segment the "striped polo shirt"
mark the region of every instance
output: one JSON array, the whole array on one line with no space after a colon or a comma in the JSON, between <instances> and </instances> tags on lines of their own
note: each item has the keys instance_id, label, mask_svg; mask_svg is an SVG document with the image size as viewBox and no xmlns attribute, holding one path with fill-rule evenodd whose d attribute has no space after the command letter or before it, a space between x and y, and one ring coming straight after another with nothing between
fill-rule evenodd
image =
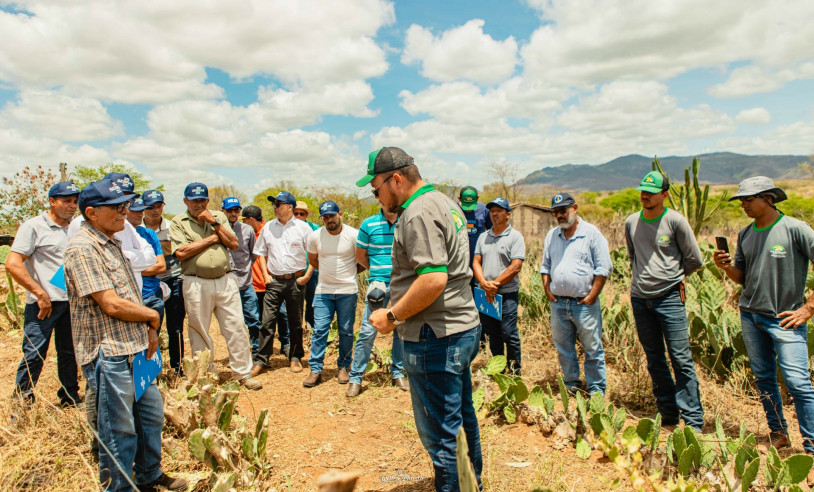
<instances>
[{"instance_id":1,"label":"striped polo shirt","mask_svg":"<svg viewBox=\"0 0 814 492\"><path fill-rule=\"evenodd\" d=\"M392 269L392 262L391 255L395 222L391 226L380 209L379 213L364 220L359 228L356 245L360 248L367 250L370 268L370 274L369 281L381 281L389 283Z\"/></svg>"}]
</instances>

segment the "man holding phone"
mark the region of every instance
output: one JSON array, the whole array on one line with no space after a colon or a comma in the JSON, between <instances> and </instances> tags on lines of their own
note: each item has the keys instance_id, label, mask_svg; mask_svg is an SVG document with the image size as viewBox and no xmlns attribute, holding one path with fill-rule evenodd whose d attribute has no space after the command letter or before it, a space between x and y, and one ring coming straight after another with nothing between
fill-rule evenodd
<instances>
[{"instance_id":1,"label":"man holding phone","mask_svg":"<svg viewBox=\"0 0 814 492\"><path fill-rule=\"evenodd\" d=\"M788 198L783 190L775 186L770 178L759 176L741 181L737 194L729 200L739 199L746 215L755 221L739 232L734 264L724 242L718 242L718 249L714 255L715 264L724 271L731 280L744 286L739 303L743 337L770 430L770 441L777 448L788 447L790 443L776 376L778 362L785 382L792 395L806 454L814 454L814 392L808 371L807 322L814 313L814 296L806 301L804 295L809 262L814 260L814 230L805 222L786 216L776 208L776 204Z\"/></svg>"}]
</instances>

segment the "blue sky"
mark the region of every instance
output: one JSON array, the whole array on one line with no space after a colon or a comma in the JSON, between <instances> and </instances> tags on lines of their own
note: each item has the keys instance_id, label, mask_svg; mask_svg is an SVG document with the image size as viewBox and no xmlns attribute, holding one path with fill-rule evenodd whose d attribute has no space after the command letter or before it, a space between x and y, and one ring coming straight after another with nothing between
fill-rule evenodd
<instances>
[{"instance_id":1,"label":"blue sky","mask_svg":"<svg viewBox=\"0 0 814 492\"><path fill-rule=\"evenodd\" d=\"M415 158L426 178L480 186L493 180L491 163L512 163L519 177L539 168L570 163L598 164L631 153L665 156L727 151L749 154L814 154L814 24L814 3L808 0L762 1L659 1L529 0L518 2L464 1L304 0L298 2L230 0L204 4L190 0L162 3L90 0L83 2L26 1L0 4L0 115L0 175L9 176L25 165L127 163L177 194L188 181L235 185L251 195L284 179L305 186L337 186L351 192L370 150L389 144L402 147Z\"/></svg>"}]
</instances>

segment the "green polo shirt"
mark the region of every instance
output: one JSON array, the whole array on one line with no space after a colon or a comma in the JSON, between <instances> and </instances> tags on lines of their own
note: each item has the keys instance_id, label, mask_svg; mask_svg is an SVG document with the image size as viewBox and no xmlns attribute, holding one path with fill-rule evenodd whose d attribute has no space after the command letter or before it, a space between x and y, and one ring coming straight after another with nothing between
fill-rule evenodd
<instances>
[{"instance_id":1,"label":"green polo shirt","mask_svg":"<svg viewBox=\"0 0 814 492\"><path fill-rule=\"evenodd\" d=\"M232 270L230 252L221 242L208 247L197 254L180 262L182 274L210 279L219 278ZM199 224L197 220L189 214L189 210L172 218L170 229L170 236L173 254L182 246L208 237L215 233L215 227L208 223ZM225 213L218 211L211 211L214 217L221 222L222 226L233 232Z\"/></svg>"},{"instance_id":2,"label":"green polo shirt","mask_svg":"<svg viewBox=\"0 0 814 492\"><path fill-rule=\"evenodd\" d=\"M421 328L425 323L430 326L438 338L476 328L480 322L469 284L472 277L469 261L469 244L465 218L460 206L430 185L420 187L402 206L399 219L395 227L392 254L391 295L394 304L398 302L421 274L443 271L449 275L445 289L430 306L408 319L397 328L401 339L414 342L418 341Z\"/></svg>"}]
</instances>

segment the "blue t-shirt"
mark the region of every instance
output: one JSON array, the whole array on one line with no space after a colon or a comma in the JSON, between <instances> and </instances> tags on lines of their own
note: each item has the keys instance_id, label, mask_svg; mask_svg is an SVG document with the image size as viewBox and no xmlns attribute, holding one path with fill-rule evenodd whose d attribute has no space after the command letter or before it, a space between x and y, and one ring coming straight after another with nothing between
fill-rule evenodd
<instances>
[{"instance_id":1,"label":"blue t-shirt","mask_svg":"<svg viewBox=\"0 0 814 492\"><path fill-rule=\"evenodd\" d=\"M490 216L489 211L484 203L478 203L476 209L472 211L464 211L464 215L467 221L467 228L469 243L469 264L471 269L473 261L476 247L479 236L487 230L491 229L493 225Z\"/></svg>"},{"instance_id":2,"label":"blue t-shirt","mask_svg":"<svg viewBox=\"0 0 814 492\"><path fill-rule=\"evenodd\" d=\"M156 255L157 256L162 254L162 248L158 236L153 230L143 226L138 226L136 229L137 233L149 243L153 248ZM160 280L155 276L142 276L143 285L142 292L142 298L145 299L153 295L160 290Z\"/></svg>"},{"instance_id":3,"label":"blue t-shirt","mask_svg":"<svg viewBox=\"0 0 814 492\"><path fill-rule=\"evenodd\" d=\"M376 281L382 281L389 284L392 270L392 260L391 256L395 223L389 224L381 211L376 215L366 218L360 226L357 237L357 247L367 250L370 270L369 282Z\"/></svg>"}]
</instances>

